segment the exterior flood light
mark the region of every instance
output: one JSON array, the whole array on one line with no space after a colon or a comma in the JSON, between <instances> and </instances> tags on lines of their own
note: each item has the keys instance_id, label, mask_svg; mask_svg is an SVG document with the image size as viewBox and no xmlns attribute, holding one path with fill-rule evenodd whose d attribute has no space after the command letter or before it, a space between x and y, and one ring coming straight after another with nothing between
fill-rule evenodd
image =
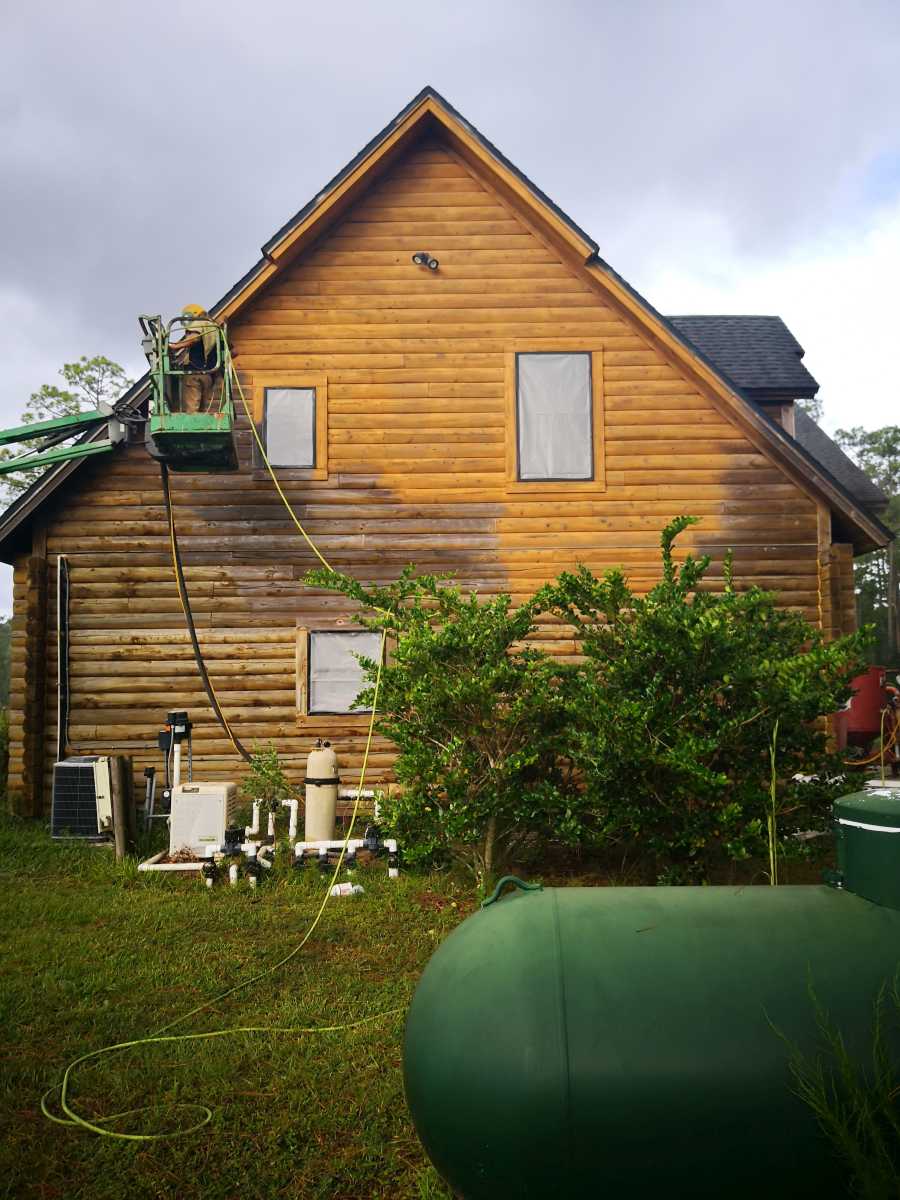
<instances>
[{"instance_id":1,"label":"exterior flood light","mask_svg":"<svg viewBox=\"0 0 900 1200\"><path fill-rule=\"evenodd\" d=\"M436 271L439 266L439 261L428 252L417 252L412 255L412 260L415 265L427 267L430 271Z\"/></svg>"}]
</instances>

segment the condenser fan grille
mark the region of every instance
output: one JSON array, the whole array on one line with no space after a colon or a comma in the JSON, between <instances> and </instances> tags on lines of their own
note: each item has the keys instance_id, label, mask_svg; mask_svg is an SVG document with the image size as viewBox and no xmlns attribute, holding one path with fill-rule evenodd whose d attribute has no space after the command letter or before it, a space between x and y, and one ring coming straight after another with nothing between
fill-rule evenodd
<instances>
[{"instance_id":1,"label":"condenser fan grille","mask_svg":"<svg viewBox=\"0 0 900 1200\"><path fill-rule=\"evenodd\" d=\"M51 819L51 836L55 838L99 838L96 788L94 767L92 759L82 763L70 762L55 764L54 768Z\"/></svg>"}]
</instances>

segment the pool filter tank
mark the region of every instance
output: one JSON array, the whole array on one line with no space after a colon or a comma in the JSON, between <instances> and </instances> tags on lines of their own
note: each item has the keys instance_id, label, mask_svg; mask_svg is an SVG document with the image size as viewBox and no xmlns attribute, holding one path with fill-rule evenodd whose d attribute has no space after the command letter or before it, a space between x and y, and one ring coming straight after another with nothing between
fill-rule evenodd
<instances>
[{"instance_id":1,"label":"pool filter tank","mask_svg":"<svg viewBox=\"0 0 900 1200\"><path fill-rule=\"evenodd\" d=\"M812 1112L794 1092L790 1047L813 1059L823 1051L815 1003L825 1010L861 1069L871 1068L874 1005L900 968L900 791L874 788L835 803L840 870L832 885L767 887L535 888L493 898L448 937L426 967L408 1013L404 1051L405 1094L417 1131L437 1170L464 1200L588 1195L633 1200L641 1198L846 1197L847 1180ZM900 1071L898 1024L889 1005L885 1010L889 1056Z\"/></svg>"},{"instance_id":2,"label":"pool filter tank","mask_svg":"<svg viewBox=\"0 0 900 1200\"><path fill-rule=\"evenodd\" d=\"M305 783L304 840L308 843L319 841L332 841L335 837L336 812L338 795L339 779L336 755L329 742L317 739L315 746L308 756Z\"/></svg>"}]
</instances>

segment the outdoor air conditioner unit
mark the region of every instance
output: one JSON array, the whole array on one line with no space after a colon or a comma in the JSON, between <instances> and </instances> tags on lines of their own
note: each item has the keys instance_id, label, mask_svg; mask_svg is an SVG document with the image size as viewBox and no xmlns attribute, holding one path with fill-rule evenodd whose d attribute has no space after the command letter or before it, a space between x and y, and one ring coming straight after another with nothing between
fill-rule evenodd
<instances>
[{"instance_id":1,"label":"outdoor air conditioner unit","mask_svg":"<svg viewBox=\"0 0 900 1200\"><path fill-rule=\"evenodd\" d=\"M220 848L225 842L225 833L237 805L237 786L233 783L187 783L172 789L170 817L170 854L186 850L202 857Z\"/></svg>"},{"instance_id":2,"label":"outdoor air conditioner unit","mask_svg":"<svg viewBox=\"0 0 900 1200\"><path fill-rule=\"evenodd\" d=\"M112 812L109 758L105 756L83 756L67 758L54 764L51 810L51 837L59 839L100 839L112 832Z\"/></svg>"}]
</instances>

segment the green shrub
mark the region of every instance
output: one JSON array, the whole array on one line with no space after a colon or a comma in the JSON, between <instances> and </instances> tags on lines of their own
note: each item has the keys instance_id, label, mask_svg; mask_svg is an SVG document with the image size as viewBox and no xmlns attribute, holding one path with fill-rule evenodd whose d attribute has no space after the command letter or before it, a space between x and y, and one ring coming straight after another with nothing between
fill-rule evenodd
<instances>
[{"instance_id":1,"label":"green shrub","mask_svg":"<svg viewBox=\"0 0 900 1200\"><path fill-rule=\"evenodd\" d=\"M241 782L241 792L246 799L259 801L269 808L274 810L280 806L281 801L290 797L293 791L285 773L275 746L271 742L266 746L254 746L247 774Z\"/></svg>"},{"instance_id":2,"label":"green shrub","mask_svg":"<svg viewBox=\"0 0 900 1200\"><path fill-rule=\"evenodd\" d=\"M899 1200L900 1188L900 1071L893 1064L892 1046L900 1045L900 972L889 985L883 985L874 1004L870 1064L863 1065L849 1052L842 1032L832 1021L809 985L820 1038L819 1054L808 1056L776 1030L790 1051L790 1068L795 1092L809 1107L839 1160L848 1168L851 1178L849 1194L863 1200Z\"/></svg>"},{"instance_id":3,"label":"green shrub","mask_svg":"<svg viewBox=\"0 0 900 1200\"><path fill-rule=\"evenodd\" d=\"M834 785L801 784L792 778L798 773L826 778L835 772L819 717L837 710L850 695L849 680L860 666L867 633L828 642L798 613L777 608L777 595L752 587L742 592L734 588L730 558L725 561L725 591L714 592L703 586L710 559L688 557L678 567L671 552L676 536L697 518L678 517L662 532L662 580L643 597L634 594L621 570L610 570L600 581L583 566L541 589L531 606L551 610L573 626L583 645L584 663L564 677L570 725L567 749L586 788L588 803L602 827L619 839L635 843L657 860L661 880L682 883L702 878L713 861L767 854L766 825L771 766L768 754L777 721L777 822L781 838L810 825Z\"/></svg>"},{"instance_id":4,"label":"green shrub","mask_svg":"<svg viewBox=\"0 0 900 1200\"><path fill-rule=\"evenodd\" d=\"M534 628L534 603L514 608L508 594L482 601L431 575L415 576L411 567L387 588L366 587L346 576L319 569L306 582L342 592L372 615L362 617L367 627L388 629L391 651L382 673L376 728L395 743L399 752L395 770L403 794L386 798L380 809L381 819L401 842L407 862L457 859L484 880L496 873L528 839L578 840L585 834L586 798L574 785L563 755L567 738L565 697L559 685L560 668L545 654L519 645ZM368 682L356 703L371 706L377 664L361 658Z\"/></svg>"},{"instance_id":5,"label":"green shrub","mask_svg":"<svg viewBox=\"0 0 900 1200\"><path fill-rule=\"evenodd\" d=\"M0 710L0 797L7 800L9 762L9 709L3 706Z\"/></svg>"}]
</instances>

